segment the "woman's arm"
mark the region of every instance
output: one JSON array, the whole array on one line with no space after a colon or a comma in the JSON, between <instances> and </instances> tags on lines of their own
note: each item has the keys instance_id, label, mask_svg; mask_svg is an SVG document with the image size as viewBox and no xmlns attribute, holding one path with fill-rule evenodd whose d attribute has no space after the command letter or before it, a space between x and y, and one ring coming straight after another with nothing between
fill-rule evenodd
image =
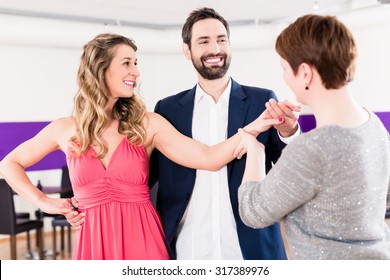
<instances>
[{"instance_id":1,"label":"woman's arm","mask_svg":"<svg viewBox=\"0 0 390 280\"><path fill-rule=\"evenodd\" d=\"M8 154L0 163L0 173L12 188L17 193L24 199L39 207L43 211L48 213L63 214L70 211L69 201L64 199L57 199L48 197L32 184L25 171L26 168L36 163L50 153L60 148L60 145L64 145L65 141L61 138L67 130L67 123L70 120L62 119L50 124L40 131L37 135L21 144Z\"/></svg>"},{"instance_id":2,"label":"woman's arm","mask_svg":"<svg viewBox=\"0 0 390 280\"><path fill-rule=\"evenodd\" d=\"M198 169L202 169L214 171L218 170L236 157L240 158L242 153L235 151L241 137L237 133L225 141L210 147L181 134L165 119L159 115L154 113L148 113L148 118L147 133L152 136L153 147L157 148L160 152L173 161L181 165L191 168ZM265 119L263 115L245 127L245 130L257 135L258 134L268 129L273 125L281 122L277 119Z\"/></svg>"},{"instance_id":3,"label":"woman's arm","mask_svg":"<svg viewBox=\"0 0 390 280\"><path fill-rule=\"evenodd\" d=\"M243 177L242 182L243 183L250 181L262 181L266 175L265 169L265 149L264 145L257 140L253 135L244 132L241 136L241 141L237 149L239 150L244 148L247 152L246 165Z\"/></svg>"},{"instance_id":4,"label":"woman's arm","mask_svg":"<svg viewBox=\"0 0 390 280\"><path fill-rule=\"evenodd\" d=\"M306 141L301 137L290 144L284 149L282 155L266 176L262 149L257 147L257 151L248 146L246 166L243 181L238 190L239 210L240 216L243 222L250 227L259 228L264 228L278 221L302 205L313 199L319 190L320 186L318 183L322 179L323 158L321 150L317 147L315 143Z\"/></svg>"}]
</instances>

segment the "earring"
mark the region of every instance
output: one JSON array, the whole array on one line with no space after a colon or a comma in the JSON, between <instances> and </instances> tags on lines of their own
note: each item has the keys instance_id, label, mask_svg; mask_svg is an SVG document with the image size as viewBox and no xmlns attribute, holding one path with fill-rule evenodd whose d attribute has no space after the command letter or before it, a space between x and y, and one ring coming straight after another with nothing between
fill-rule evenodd
<instances>
[{"instance_id":1,"label":"earring","mask_svg":"<svg viewBox=\"0 0 390 280\"><path fill-rule=\"evenodd\" d=\"M305 90L309 90L309 88L307 84L305 86Z\"/></svg>"}]
</instances>

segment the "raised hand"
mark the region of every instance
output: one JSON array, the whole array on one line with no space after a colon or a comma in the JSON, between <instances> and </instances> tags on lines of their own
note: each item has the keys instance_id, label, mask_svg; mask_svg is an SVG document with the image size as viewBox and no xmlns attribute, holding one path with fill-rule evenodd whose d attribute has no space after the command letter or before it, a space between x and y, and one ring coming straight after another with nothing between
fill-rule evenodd
<instances>
[{"instance_id":1,"label":"raised hand","mask_svg":"<svg viewBox=\"0 0 390 280\"><path fill-rule=\"evenodd\" d=\"M299 114L301 111L301 105L295 105L290 102L286 100L277 103L275 99L270 99L266 104L266 112L264 117L274 119L283 118L284 122L273 125L275 129L277 129L282 137L288 137L292 135L297 131L298 127L298 122Z\"/></svg>"},{"instance_id":2,"label":"raised hand","mask_svg":"<svg viewBox=\"0 0 390 280\"><path fill-rule=\"evenodd\" d=\"M253 152L259 149L264 151L265 148L263 144L257 140L255 136L251 134L246 132L242 129L239 129L238 132L240 136L241 139L235 150L234 155L237 159L240 159L245 153L249 152Z\"/></svg>"},{"instance_id":3,"label":"raised hand","mask_svg":"<svg viewBox=\"0 0 390 280\"><path fill-rule=\"evenodd\" d=\"M259 117L244 127L245 132L249 133L255 136L257 136L262 132L266 131L267 130L272 126L278 125L283 123L284 119L281 117L276 118L272 118L271 114L266 109Z\"/></svg>"}]
</instances>

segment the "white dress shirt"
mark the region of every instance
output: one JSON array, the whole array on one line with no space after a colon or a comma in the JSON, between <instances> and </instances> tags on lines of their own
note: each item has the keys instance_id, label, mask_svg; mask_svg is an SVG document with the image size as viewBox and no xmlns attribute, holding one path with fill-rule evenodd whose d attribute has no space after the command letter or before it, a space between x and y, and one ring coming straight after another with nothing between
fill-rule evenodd
<instances>
[{"instance_id":1,"label":"white dress shirt","mask_svg":"<svg viewBox=\"0 0 390 280\"><path fill-rule=\"evenodd\" d=\"M227 167L225 166L218 171L214 172L201 170L197 170L194 189L188 206L179 226L176 247L177 255L177 259L232 259L234 260L243 259L239 244L235 221L231 205L228 184ZM193 138L201 142L210 146L224 141L227 137L228 113L228 109L231 86L231 80L216 104L213 98L204 92L198 84L196 89L195 100L193 115L192 130Z\"/></svg>"},{"instance_id":2,"label":"white dress shirt","mask_svg":"<svg viewBox=\"0 0 390 280\"><path fill-rule=\"evenodd\" d=\"M195 259L213 259L217 260L222 259L227 259L238 260L243 259L239 243L236 225L231 205L228 185L227 166L225 166L218 171L214 172L201 170L197 170L195 183L192 195L189 203L178 228L176 245L177 259L183 259L188 260ZM227 87L216 104L211 96L204 92L198 83L196 88L192 126L192 138L210 146L224 141L227 137L228 115L229 102L231 89L231 78ZM295 134L287 138L279 136L283 142L287 144L298 135L300 134L300 127Z\"/></svg>"}]
</instances>

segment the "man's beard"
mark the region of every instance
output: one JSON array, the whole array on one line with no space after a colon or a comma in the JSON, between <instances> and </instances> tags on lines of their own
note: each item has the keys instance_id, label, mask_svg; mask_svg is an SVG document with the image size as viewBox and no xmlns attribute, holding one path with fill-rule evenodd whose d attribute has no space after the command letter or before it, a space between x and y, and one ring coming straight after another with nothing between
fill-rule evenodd
<instances>
[{"instance_id":1,"label":"man's beard","mask_svg":"<svg viewBox=\"0 0 390 280\"><path fill-rule=\"evenodd\" d=\"M211 80L222 78L227 72L230 66L231 59L230 55L229 57L224 53L219 53L215 55L209 55L200 57L200 64L199 62L195 62L194 58L192 58L192 62L195 68L198 72L204 79ZM222 56L224 59L223 65L219 66L215 65L216 66L206 67L204 64L204 60L209 57L214 57L216 56Z\"/></svg>"}]
</instances>

